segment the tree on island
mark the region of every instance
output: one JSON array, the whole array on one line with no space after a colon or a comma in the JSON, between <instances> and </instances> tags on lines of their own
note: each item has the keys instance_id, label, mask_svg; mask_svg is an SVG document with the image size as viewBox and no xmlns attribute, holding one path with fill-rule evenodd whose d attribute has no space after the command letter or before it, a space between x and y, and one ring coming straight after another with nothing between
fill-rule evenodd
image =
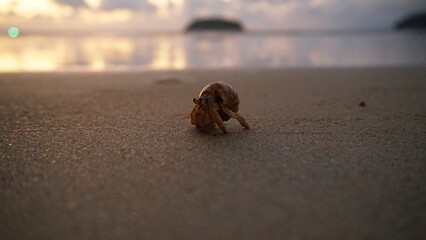
<instances>
[{"instance_id":1,"label":"tree on island","mask_svg":"<svg viewBox=\"0 0 426 240\"><path fill-rule=\"evenodd\" d=\"M243 31L243 27L242 26L239 22L231 20L227 20L222 18L209 18L207 19L196 19L192 21L186 29L186 32L199 31L235 31L239 32Z\"/></svg>"},{"instance_id":2,"label":"tree on island","mask_svg":"<svg viewBox=\"0 0 426 240\"><path fill-rule=\"evenodd\" d=\"M397 23L395 26L396 29L426 29L426 12L421 12L423 13L418 13L410 15L397 22Z\"/></svg>"}]
</instances>

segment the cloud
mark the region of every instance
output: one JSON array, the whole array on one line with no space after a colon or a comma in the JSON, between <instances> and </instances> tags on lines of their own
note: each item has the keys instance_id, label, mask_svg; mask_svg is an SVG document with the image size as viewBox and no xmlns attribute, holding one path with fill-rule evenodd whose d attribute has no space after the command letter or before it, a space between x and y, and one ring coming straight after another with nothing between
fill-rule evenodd
<instances>
[{"instance_id":1,"label":"cloud","mask_svg":"<svg viewBox=\"0 0 426 240\"><path fill-rule=\"evenodd\" d=\"M53 0L56 2L60 4L67 5L73 7L84 7L86 6L86 2L85 4L84 0Z\"/></svg>"},{"instance_id":2,"label":"cloud","mask_svg":"<svg viewBox=\"0 0 426 240\"><path fill-rule=\"evenodd\" d=\"M305 5L311 3L309 2L313 2L316 0L241 0L242 2L247 4L254 3L259 3L259 2L271 4L276 5L285 4L293 2L293 3L297 3ZM328 0L324 0L326 1Z\"/></svg>"},{"instance_id":3,"label":"cloud","mask_svg":"<svg viewBox=\"0 0 426 240\"><path fill-rule=\"evenodd\" d=\"M283 27L308 29L363 28L390 27L396 20L409 13L417 10L426 9L426 3L422 0L263 0L242 0L249 11L244 10L241 16L251 22L251 25L255 25L258 27L275 25L275 28ZM255 21L261 19L263 21Z\"/></svg>"},{"instance_id":4,"label":"cloud","mask_svg":"<svg viewBox=\"0 0 426 240\"><path fill-rule=\"evenodd\" d=\"M376 0L364 1L340 0L327 5L322 5L317 8L321 13L319 17L329 22L339 22L340 26L356 27L360 28L365 27L365 28L378 27L387 27L392 25L396 20L405 15L422 8L426 9L426 3L422 0Z\"/></svg>"},{"instance_id":5,"label":"cloud","mask_svg":"<svg viewBox=\"0 0 426 240\"><path fill-rule=\"evenodd\" d=\"M225 10L230 4L231 3L221 1L213 0L202 0L204 1L196 0L186 0L185 2L185 6L186 14L189 15L202 15L206 14L217 15Z\"/></svg>"},{"instance_id":6,"label":"cloud","mask_svg":"<svg viewBox=\"0 0 426 240\"><path fill-rule=\"evenodd\" d=\"M135 0L103 0L100 6L100 9L105 10L126 9L137 11L152 12L156 10L156 7L147 1Z\"/></svg>"},{"instance_id":7,"label":"cloud","mask_svg":"<svg viewBox=\"0 0 426 240\"><path fill-rule=\"evenodd\" d=\"M49 3L49 8L43 9L44 5L32 0L0 0L0 19L3 25L17 22L17 18L32 18L31 24L37 26L38 19L33 17L37 16L57 18L62 18L64 25L76 22L85 22L83 16L94 16L90 18L96 19L97 14L115 14L120 17L123 12L132 17L127 21L119 21L123 27L132 28L136 19L142 28L158 28L163 25L171 29L180 29L193 18L211 16L222 16L235 18L241 21L247 29L301 29L305 30L314 29L345 29L382 28L390 27L399 19L413 12L426 10L426 2L422 0L165 0L161 1L147 0L102 0L98 1L80 0L43 0ZM97 4L90 6L90 2Z\"/></svg>"},{"instance_id":8,"label":"cloud","mask_svg":"<svg viewBox=\"0 0 426 240\"><path fill-rule=\"evenodd\" d=\"M102 0L99 9L107 11L111 10L124 9L128 9L133 11L137 11L152 12L156 10L156 7L148 1L146 0ZM53 0L56 2L60 4L67 5L73 7L88 7L84 0Z\"/></svg>"}]
</instances>

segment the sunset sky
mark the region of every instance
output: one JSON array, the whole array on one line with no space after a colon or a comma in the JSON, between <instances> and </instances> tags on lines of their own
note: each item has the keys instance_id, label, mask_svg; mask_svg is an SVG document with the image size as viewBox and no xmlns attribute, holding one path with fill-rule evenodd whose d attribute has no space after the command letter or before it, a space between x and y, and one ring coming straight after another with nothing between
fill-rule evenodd
<instances>
[{"instance_id":1,"label":"sunset sky","mask_svg":"<svg viewBox=\"0 0 426 240\"><path fill-rule=\"evenodd\" d=\"M0 29L6 29L12 26L18 27L22 30L91 30L95 29L106 30L178 31L184 28L190 20L197 17L220 16L241 20L246 28L251 30L274 29L300 29L304 30L319 29L356 29L389 28L402 17L408 14L426 9L426 1L422 0L0 0Z\"/></svg>"}]
</instances>

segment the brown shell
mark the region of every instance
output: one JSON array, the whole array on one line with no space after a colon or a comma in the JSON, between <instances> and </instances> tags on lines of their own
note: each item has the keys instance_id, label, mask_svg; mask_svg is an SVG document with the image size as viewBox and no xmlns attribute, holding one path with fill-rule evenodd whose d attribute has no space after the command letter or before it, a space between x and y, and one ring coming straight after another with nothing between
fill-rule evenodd
<instances>
[{"instance_id":1,"label":"brown shell","mask_svg":"<svg viewBox=\"0 0 426 240\"><path fill-rule=\"evenodd\" d=\"M239 99L237 93L231 85L221 82L216 82L208 85L204 87L201 91L199 95L198 100L201 104L200 105L196 104L193 109L191 113L191 123L196 126L199 130L206 131L215 126L214 122L208 112L207 107L216 107L219 115L223 121L228 121L231 117L223 112L219 105L222 104L234 112L238 112L239 106Z\"/></svg>"},{"instance_id":2,"label":"brown shell","mask_svg":"<svg viewBox=\"0 0 426 240\"><path fill-rule=\"evenodd\" d=\"M239 106L239 100L238 95L234 88L230 85L222 82L215 82L217 83L212 83L204 87L201 91L199 95L199 99L203 99L203 96L214 95L215 97L215 102L219 102L234 112L238 112ZM219 108L218 112L221 117L223 121L226 121L230 119L230 118L231 117L226 114L220 109Z\"/></svg>"}]
</instances>

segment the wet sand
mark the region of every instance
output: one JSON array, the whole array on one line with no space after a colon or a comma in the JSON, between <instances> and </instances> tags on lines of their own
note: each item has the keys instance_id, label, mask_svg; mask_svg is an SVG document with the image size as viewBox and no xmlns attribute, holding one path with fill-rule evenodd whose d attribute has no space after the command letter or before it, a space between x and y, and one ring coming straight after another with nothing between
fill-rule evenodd
<instances>
[{"instance_id":1,"label":"wet sand","mask_svg":"<svg viewBox=\"0 0 426 240\"><path fill-rule=\"evenodd\" d=\"M400 68L242 70L158 72L0 74L0 239L423 239L426 235L426 104L426 68ZM218 129L207 135L199 132L184 118L193 108L192 100L207 83L219 80L232 84L241 97L240 112L251 126L249 130L243 129L235 119L226 123L229 134L224 135Z\"/></svg>"}]
</instances>

